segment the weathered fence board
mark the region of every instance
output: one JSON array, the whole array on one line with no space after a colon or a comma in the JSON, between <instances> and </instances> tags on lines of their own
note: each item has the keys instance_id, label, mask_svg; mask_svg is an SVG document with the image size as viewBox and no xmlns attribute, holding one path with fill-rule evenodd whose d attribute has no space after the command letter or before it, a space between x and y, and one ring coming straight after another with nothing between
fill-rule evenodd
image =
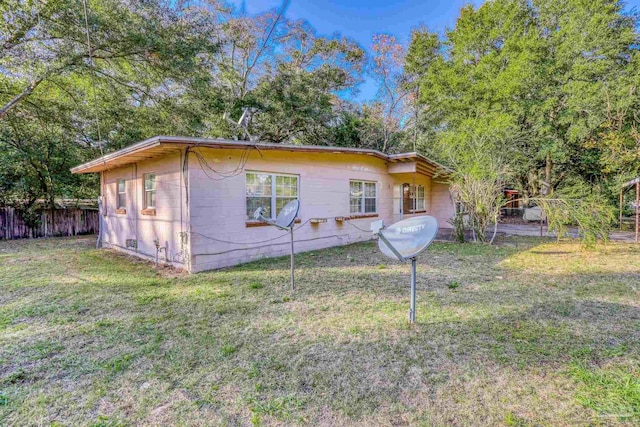
<instances>
[{"instance_id":1,"label":"weathered fence board","mask_svg":"<svg viewBox=\"0 0 640 427\"><path fill-rule=\"evenodd\" d=\"M59 236L71 236L75 235L96 233L99 228L99 214L97 209L79 209L75 208L59 209L44 209L36 210L39 216L36 227L29 227L25 221L25 211L10 207L0 207L0 239L14 239Z\"/></svg>"}]
</instances>

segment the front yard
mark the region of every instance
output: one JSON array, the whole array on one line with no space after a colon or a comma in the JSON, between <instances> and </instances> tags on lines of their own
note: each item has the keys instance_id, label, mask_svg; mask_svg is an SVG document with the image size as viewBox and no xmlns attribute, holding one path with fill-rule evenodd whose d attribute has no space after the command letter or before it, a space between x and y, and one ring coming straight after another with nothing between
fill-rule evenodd
<instances>
[{"instance_id":1,"label":"front yard","mask_svg":"<svg viewBox=\"0 0 640 427\"><path fill-rule=\"evenodd\" d=\"M640 245L613 243L587 251L574 242L558 243L533 239L507 240L496 247L437 242L419 259L417 325L407 325L410 267L385 259L372 242L297 255L297 291L289 292L288 258L267 260L226 270L189 276L166 269L158 272L149 264L105 250L95 251L93 238L0 242L0 425L268 425L281 424L346 425L637 425L640 421Z\"/></svg>"}]
</instances>

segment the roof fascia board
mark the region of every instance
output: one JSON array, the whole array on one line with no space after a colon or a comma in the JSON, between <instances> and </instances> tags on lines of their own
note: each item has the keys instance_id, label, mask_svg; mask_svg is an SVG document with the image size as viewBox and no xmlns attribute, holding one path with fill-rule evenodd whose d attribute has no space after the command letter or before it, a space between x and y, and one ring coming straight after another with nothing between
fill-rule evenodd
<instances>
[{"instance_id":1,"label":"roof fascia board","mask_svg":"<svg viewBox=\"0 0 640 427\"><path fill-rule=\"evenodd\" d=\"M441 165L415 152L388 155L376 150L345 147L282 144L263 142L240 141L212 138L178 137L171 136L155 136L86 163L77 166L71 169L72 173L82 173L86 170L91 169L104 164L107 171L107 163L116 159L165 144L179 144L188 147L217 148L237 149L249 147L260 149L288 151L338 153L364 155L370 155L388 161L404 159L418 159L450 173L451 169Z\"/></svg>"}]
</instances>

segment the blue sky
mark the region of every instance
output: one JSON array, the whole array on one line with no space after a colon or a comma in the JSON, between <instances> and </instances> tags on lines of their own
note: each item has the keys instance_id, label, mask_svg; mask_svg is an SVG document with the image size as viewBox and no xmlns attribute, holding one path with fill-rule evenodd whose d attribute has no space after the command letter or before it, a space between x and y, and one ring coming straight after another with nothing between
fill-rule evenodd
<instances>
[{"instance_id":1,"label":"blue sky","mask_svg":"<svg viewBox=\"0 0 640 427\"><path fill-rule=\"evenodd\" d=\"M446 28L453 27L461 7L470 3L478 6L483 0L317 0L291 0L286 14L291 19L306 19L321 35L330 35L336 33L353 38L368 50L373 33L392 33L402 42L406 44L412 28L424 25L432 31L443 33ZM278 7L282 4L282 0L244 0L247 13L252 14ZM368 79L360 87L359 100L368 100L375 96L376 86ZM640 9L640 0L630 0L625 2L628 9L635 8ZM243 0L232 0L236 5L240 5Z\"/></svg>"}]
</instances>

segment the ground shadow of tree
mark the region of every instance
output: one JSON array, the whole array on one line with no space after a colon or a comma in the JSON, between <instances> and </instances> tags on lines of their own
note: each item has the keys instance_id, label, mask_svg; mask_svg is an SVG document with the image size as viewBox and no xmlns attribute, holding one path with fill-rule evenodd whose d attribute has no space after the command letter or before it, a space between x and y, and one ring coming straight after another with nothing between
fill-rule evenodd
<instances>
[{"instance_id":1,"label":"ground shadow of tree","mask_svg":"<svg viewBox=\"0 0 640 427\"><path fill-rule=\"evenodd\" d=\"M637 364L640 359L640 311L635 288L638 271L532 273L504 262L534 247L530 245L491 248L475 245L436 245L419 264L418 322L413 328L407 325L408 291L408 265L388 263L371 244L327 250L304 258L298 273L301 286L294 293L288 292L288 269L277 260L269 260L265 270L253 265L167 280L142 263L129 263L127 258L103 250L70 255L78 280L70 284L53 271L46 287L17 290L8 300L13 306L9 326L23 324L29 328L17 336L7 338L1 356L5 363L0 386L17 394L36 389L73 393L78 397L100 391L102 401L121 406L121 393L141 402L151 398L143 388L149 382L159 383L170 402L176 393L188 396L189 410L200 418L235 424L248 422L247 413L260 414L276 424L294 422L331 425L413 424L503 424L514 414L526 423L554 425L570 419L575 424L598 423L597 414L576 402L576 383L569 373L576 362L596 368L615 361ZM133 412L129 416L145 421L145 412ZM72 392L64 389L71 382L78 385ZM345 255L363 262L351 262Z\"/></svg>"}]
</instances>

